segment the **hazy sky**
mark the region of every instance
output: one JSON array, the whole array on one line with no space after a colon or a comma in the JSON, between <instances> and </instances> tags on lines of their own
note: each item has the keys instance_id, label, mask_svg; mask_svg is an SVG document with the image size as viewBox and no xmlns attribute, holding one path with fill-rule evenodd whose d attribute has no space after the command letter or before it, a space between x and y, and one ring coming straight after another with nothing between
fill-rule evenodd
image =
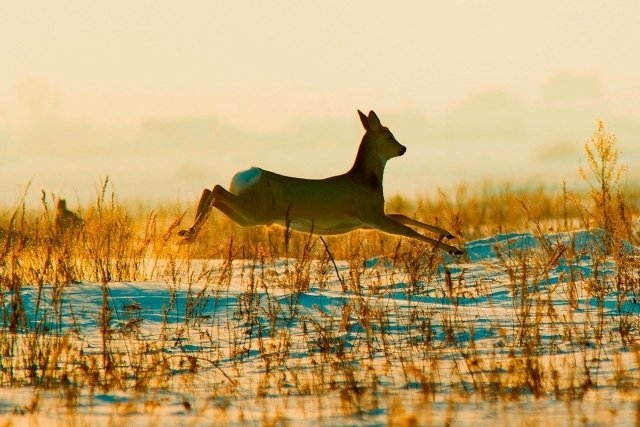
<instances>
[{"instance_id":1,"label":"hazy sky","mask_svg":"<svg viewBox=\"0 0 640 427\"><path fill-rule=\"evenodd\" d=\"M0 126L23 124L36 92L47 99L50 114L98 123L134 122L150 117L190 115L212 115L249 128L276 129L291 118L320 115L351 116L355 108L393 110L410 107L429 113L440 111L472 92L498 86L531 96L543 81L558 72L591 73L599 76L606 93L617 109L637 109L640 105L640 61L638 53L640 2L636 1L413 1L253 1L94 1L90 0L32 1L0 1Z\"/></svg>"},{"instance_id":2,"label":"hazy sky","mask_svg":"<svg viewBox=\"0 0 640 427\"><path fill-rule=\"evenodd\" d=\"M448 185L489 176L504 178L559 177L577 168L576 158L599 117L616 116L627 147L633 147L639 137L640 77L640 2L634 1L395 1L184 1L0 0L0 199L12 199L32 177L36 199L41 188L86 199L102 176L109 174L126 196L155 191L164 198L179 193L195 198L204 185L226 184L236 168L256 165L291 174L314 173L314 178L340 171L351 163L361 132L355 109L375 109L409 148L408 155L390 165L384 190L416 192L428 185ZM577 100L545 113L547 106L561 104L564 84L575 85L568 93ZM224 125L202 133L208 124L188 122L193 118L214 118ZM159 138L168 141L165 158L152 150ZM580 110L582 87L589 89L589 108ZM556 80L550 91L541 90L550 79L565 74L570 78ZM160 126L155 134L144 127L151 120ZM634 161L640 163L640 150L630 150ZM476 139L478 129L485 133L482 145ZM502 139L490 137L494 125ZM562 165L550 161L548 157L565 159ZM504 136L508 127L522 132ZM484 106L498 108L484 116ZM640 164L629 168L637 177ZM50 123L63 123L62 127L46 128ZM546 92L557 98L540 100ZM434 133L429 125L445 126Z\"/></svg>"}]
</instances>

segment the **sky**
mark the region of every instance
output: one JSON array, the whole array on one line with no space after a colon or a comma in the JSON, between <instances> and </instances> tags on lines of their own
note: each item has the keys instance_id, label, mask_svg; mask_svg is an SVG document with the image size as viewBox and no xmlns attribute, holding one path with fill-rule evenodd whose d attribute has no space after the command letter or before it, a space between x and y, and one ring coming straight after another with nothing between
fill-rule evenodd
<instances>
[{"instance_id":1,"label":"sky","mask_svg":"<svg viewBox=\"0 0 640 427\"><path fill-rule=\"evenodd\" d=\"M150 123L182 124L187 135L193 120L209 119L246 137L222 141L211 133L211 144L226 144L212 151L227 154L230 144L240 151L236 160L216 159L215 172L194 174L186 196L212 181L227 183L233 168L242 165L242 152L252 164L264 160L267 167L286 173L304 173L311 153L324 155L326 170L315 163L311 169L330 174L349 164L361 134L355 111L375 109L382 118L395 118L396 136L419 133L420 120L413 120L411 129L402 129L404 113L424 118L424 126L453 126L466 104L482 93L507 93L497 111L509 112L507 99L537 111L524 127L551 129L544 137L532 131L509 144L522 144L522 150L511 148L513 157L531 155L532 146L559 143L563 139L584 143L598 118L622 119L640 117L640 61L637 51L640 16L639 1L406 1L402 2L344 1L305 2L280 0L267 2L171 1L62 1L0 1L0 179L0 199L14 199L18 188L32 178L35 186L79 194L84 200L104 173L113 176L125 195L135 197L141 185L126 180L125 159L99 164L101 150L114 153L126 143L153 149L154 141L142 136ZM554 138L549 121L559 116L539 113L550 105L545 90L564 75L586 84L592 96L575 133ZM132 161L130 167L147 170L158 179L157 197L175 197L180 183L170 176L160 177L163 169L207 168L189 142L177 140L164 148L172 157L157 159L158 169ZM477 154L486 158L480 165L465 161L463 170L455 170L455 158L469 151L461 143L449 164L437 164L455 171L441 185L492 175L502 155L484 150ZM387 177L389 191L421 191L410 174ZM71 147L64 157L57 149L82 137L83 157L74 157ZM415 156L396 172L428 173ZM59 171L67 165L78 166L78 161L91 168L81 175ZM195 159L171 166L182 146ZM54 149L56 156L31 162L35 145L41 153ZM332 152L324 150L317 136L334 137ZM632 139L637 135L620 123L621 136ZM428 146L419 146L413 151L429 156ZM97 165L90 161L93 143L96 147ZM143 191L156 191L150 178ZM493 115L496 129L500 128L501 115ZM293 133L300 141L291 148ZM276 153L287 145L286 156ZM509 178L509 170L497 178ZM428 178L438 183L437 174ZM444 140L441 132L432 135Z\"/></svg>"}]
</instances>

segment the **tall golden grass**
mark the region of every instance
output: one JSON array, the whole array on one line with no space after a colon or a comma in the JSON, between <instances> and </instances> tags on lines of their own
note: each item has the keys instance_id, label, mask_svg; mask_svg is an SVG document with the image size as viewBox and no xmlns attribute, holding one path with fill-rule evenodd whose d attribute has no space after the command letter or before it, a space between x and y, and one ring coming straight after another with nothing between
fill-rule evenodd
<instances>
[{"instance_id":1,"label":"tall golden grass","mask_svg":"<svg viewBox=\"0 0 640 427\"><path fill-rule=\"evenodd\" d=\"M380 376L420 389L426 403L440 401L443 390L460 401L512 402L529 395L566 400L579 399L604 380L626 394L638 383L637 361L611 354L615 375L598 379L598 366L612 339L638 354L639 324L636 316L605 317L603 307L606 295L616 291L620 302L640 294L639 262L623 250L625 242L639 246L638 220L640 189L624 187L614 138L600 124L584 150L589 168L580 170L588 189L571 189L561 182L556 189L538 187L519 190L508 185L460 186L454 190L411 199L398 195L389 199L387 209L440 225L467 241L502 233L529 232L541 240L545 234L577 229L602 229L606 237L606 250L591 254L594 276L582 282L578 276L566 278L569 315L579 310L578 296L588 295L598 302L585 323L565 321L548 294L530 285L542 282L561 256L580 257L568 247L550 246L537 253L498 254L498 267L507 274L515 324L510 331L497 324L495 351L476 347L474 326L459 303L471 293L487 296L482 283L466 284L463 270L451 269L452 262L430 246L371 231L327 238L325 247L317 236L293 233L280 228L241 229L215 211L195 244L181 245L176 231L190 219L187 207L166 204L150 208L121 205L106 180L95 201L76 210L84 223L65 226L55 220L55 200L43 192L40 208L5 207L0 214L0 387L28 386L63 391L69 409L77 406L81 390L135 390L140 393L167 388L179 381L190 385L204 367L222 380L211 388L219 403L244 391L243 361L255 350L264 368L254 389L258 399L272 393L320 396L337 392L344 414L360 413L380 405ZM190 295L184 322L211 338L209 351L172 355L168 349L176 346L175 331L169 332L170 319L165 318L165 338L151 343L140 334L138 308L133 303L118 314L110 302L109 285L116 281L151 281L173 287L204 282L204 288ZM95 282L102 290L102 308L97 315L101 344L98 352L86 352L73 333L50 328L61 323L61 294L78 282ZM319 318L299 313L296 299L311 287L326 288L334 275L333 258L348 263L337 275L342 291L354 296L336 313L324 313ZM407 279L409 293L420 295L441 269L445 277L435 292L451 301L451 310L439 311L418 304L404 311L383 297L398 275ZM212 330L198 316L204 299L226 293L239 267L241 293L235 319L222 329ZM22 291L28 287L52 289L45 323L31 324L23 308ZM412 423L416 417L391 395L385 406L391 423ZM554 348L570 342L581 349L582 360ZM614 278L599 275L599 268L610 259L617 263ZM283 323L301 328L304 342L293 341L291 329L275 327ZM302 367L292 353L304 349L312 362ZM392 316L403 330L402 339L388 332ZM373 257L389 260L392 268L381 262L366 271L362 266ZM436 343L432 322L442 325L443 338ZM286 291L287 305L271 295L275 289ZM541 340L542 335L558 336L557 343ZM232 343L226 348L218 347L222 337ZM37 400L24 407L37 413ZM357 335L355 342L346 342L349 335ZM221 366L222 355L231 361Z\"/></svg>"}]
</instances>

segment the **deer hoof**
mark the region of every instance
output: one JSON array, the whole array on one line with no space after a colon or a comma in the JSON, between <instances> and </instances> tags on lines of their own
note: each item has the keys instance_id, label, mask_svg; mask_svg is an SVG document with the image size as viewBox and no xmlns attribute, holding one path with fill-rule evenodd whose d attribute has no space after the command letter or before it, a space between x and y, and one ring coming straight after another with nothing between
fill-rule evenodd
<instances>
[{"instance_id":1,"label":"deer hoof","mask_svg":"<svg viewBox=\"0 0 640 427\"><path fill-rule=\"evenodd\" d=\"M182 242L180 243L191 243L195 240L196 234L194 228L189 228L191 229L184 229L177 232L178 236L182 237Z\"/></svg>"}]
</instances>

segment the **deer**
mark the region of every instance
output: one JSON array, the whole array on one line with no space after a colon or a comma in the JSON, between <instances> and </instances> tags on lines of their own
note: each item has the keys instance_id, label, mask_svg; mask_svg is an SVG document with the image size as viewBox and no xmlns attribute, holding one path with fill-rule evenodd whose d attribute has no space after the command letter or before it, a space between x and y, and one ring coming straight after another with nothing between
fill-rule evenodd
<instances>
[{"instance_id":1,"label":"deer","mask_svg":"<svg viewBox=\"0 0 640 427\"><path fill-rule=\"evenodd\" d=\"M367 116L358 109L358 114L365 131L352 167L346 173L322 179L308 179L286 176L255 167L236 173L233 177L228 191L218 184L212 190L204 189L197 206L193 225L188 229L181 230L177 233L188 243L194 240L213 207L220 211L241 227L250 227L275 224L302 232L324 235L344 234L358 229L377 230L389 234L405 237L430 244L452 255L462 255L463 250L442 241L455 238L450 232L434 225L426 224L398 213L385 214L385 201L383 191L383 174L388 159L404 155L407 149L397 141L388 127L382 125L375 112L371 110ZM435 234L437 239L420 234L410 227L423 229Z\"/></svg>"},{"instance_id":2,"label":"deer","mask_svg":"<svg viewBox=\"0 0 640 427\"><path fill-rule=\"evenodd\" d=\"M60 199L57 201L56 210L55 224L57 231L63 233L71 229L78 229L82 227L84 221L77 215L73 212L67 209L66 200L64 199Z\"/></svg>"}]
</instances>

